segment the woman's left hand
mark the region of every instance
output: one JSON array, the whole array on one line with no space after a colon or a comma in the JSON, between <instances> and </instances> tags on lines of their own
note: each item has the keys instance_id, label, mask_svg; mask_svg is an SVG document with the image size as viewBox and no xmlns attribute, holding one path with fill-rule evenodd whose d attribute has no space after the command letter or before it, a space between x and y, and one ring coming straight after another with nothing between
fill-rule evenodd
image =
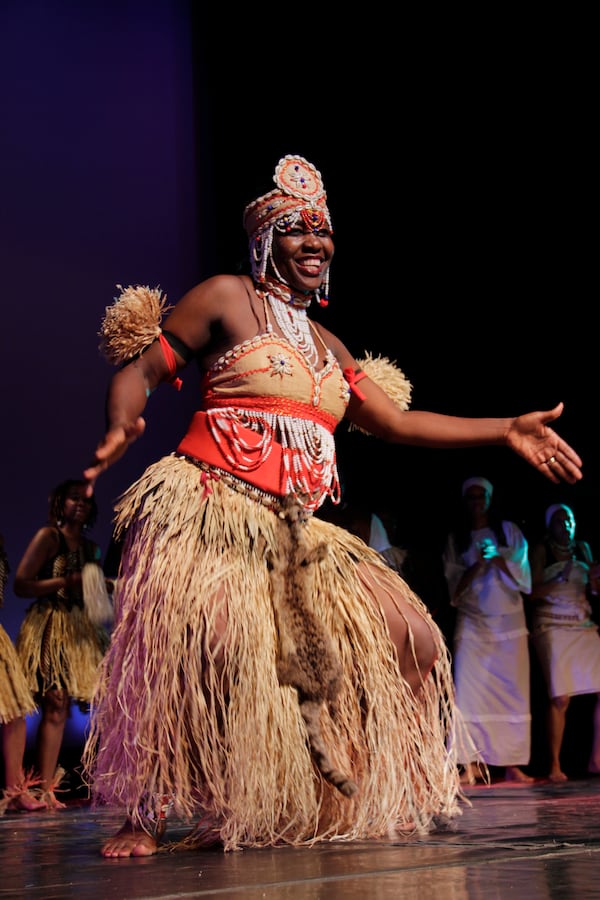
<instances>
[{"instance_id":1,"label":"woman's left hand","mask_svg":"<svg viewBox=\"0 0 600 900\"><path fill-rule=\"evenodd\" d=\"M555 431L547 424L559 418L563 411L564 405L561 401L554 409L543 412L534 412L516 417L512 422L506 434L507 445L524 458L552 482L558 484L561 480L573 484L583 477L581 470L582 460L569 444L557 435Z\"/></svg>"}]
</instances>

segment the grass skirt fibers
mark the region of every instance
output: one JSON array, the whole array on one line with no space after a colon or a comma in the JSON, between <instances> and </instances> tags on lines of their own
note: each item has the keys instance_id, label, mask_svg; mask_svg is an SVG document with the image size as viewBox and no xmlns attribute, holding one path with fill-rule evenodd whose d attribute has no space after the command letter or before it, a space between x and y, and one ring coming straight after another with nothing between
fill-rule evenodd
<instances>
[{"instance_id":1,"label":"grass skirt fibers","mask_svg":"<svg viewBox=\"0 0 600 900\"><path fill-rule=\"evenodd\" d=\"M38 600L29 607L17 636L16 649L31 691L37 696L53 688L65 689L70 697L79 702L89 703L92 698L99 666L110 639L109 633L103 628L92 623L84 609L77 606L68 609L61 601Z\"/></svg>"},{"instance_id":2,"label":"grass skirt fibers","mask_svg":"<svg viewBox=\"0 0 600 900\"><path fill-rule=\"evenodd\" d=\"M37 708L20 663L14 646L9 636L1 625L0 628L0 724L8 723L15 719L36 713Z\"/></svg>"},{"instance_id":3,"label":"grass skirt fibers","mask_svg":"<svg viewBox=\"0 0 600 900\"><path fill-rule=\"evenodd\" d=\"M106 580L102 569L97 563L89 562L82 567L82 580L84 608L91 622L99 626L105 625L110 627L114 618L114 612L112 603L106 587Z\"/></svg>"},{"instance_id":4,"label":"grass skirt fibers","mask_svg":"<svg viewBox=\"0 0 600 900\"><path fill-rule=\"evenodd\" d=\"M446 746L453 727L453 692L449 659L443 639L424 605L374 551L349 532L313 516L306 527L310 546L325 540L330 553L316 566L314 608L331 637L344 672L335 720L324 709L321 723L332 761L360 785L357 794L349 800L325 782L313 764L295 689L279 684L276 672L277 635L266 556L277 549L277 530L285 525L272 510L217 480L202 485L200 469L173 453L152 465L118 502L116 526L126 536L111 645L102 663L83 763L96 802L121 805L139 826L169 798L173 816L183 819L202 818L202 830L228 850L284 844L307 845L324 840L352 840L387 836L397 828L423 832L460 812L457 767ZM430 623L439 643L439 660L417 697L403 679L382 613L373 596L372 585L417 608ZM372 576L367 577L361 562L369 562Z\"/></svg>"}]
</instances>

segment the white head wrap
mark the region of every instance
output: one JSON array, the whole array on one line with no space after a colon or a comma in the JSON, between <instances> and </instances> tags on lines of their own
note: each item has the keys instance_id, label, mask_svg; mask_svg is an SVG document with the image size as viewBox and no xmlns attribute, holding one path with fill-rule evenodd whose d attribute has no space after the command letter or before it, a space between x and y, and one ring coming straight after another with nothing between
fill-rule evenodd
<instances>
[{"instance_id":1,"label":"white head wrap","mask_svg":"<svg viewBox=\"0 0 600 900\"><path fill-rule=\"evenodd\" d=\"M545 522L546 528L549 528L553 516L557 511L562 510L566 511L571 517L575 520L574 514L571 508L565 504L560 503L554 504L548 507L545 513Z\"/></svg>"},{"instance_id":2,"label":"white head wrap","mask_svg":"<svg viewBox=\"0 0 600 900\"><path fill-rule=\"evenodd\" d=\"M462 496L464 496L469 487L477 485L485 489L491 498L493 493L493 486L490 481L482 477L473 477L464 481L462 485Z\"/></svg>"}]
</instances>

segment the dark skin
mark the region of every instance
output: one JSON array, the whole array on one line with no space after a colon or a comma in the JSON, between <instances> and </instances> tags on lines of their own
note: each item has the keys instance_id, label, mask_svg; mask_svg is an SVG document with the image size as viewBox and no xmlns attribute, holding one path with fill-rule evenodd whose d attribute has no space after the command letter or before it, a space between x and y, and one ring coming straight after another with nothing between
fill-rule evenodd
<instances>
[{"instance_id":1,"label":"dark skin","mask_svg":"<svg viewBox=\"0 0 600 900\"><path fill-rule=\"evenodd\" d=\"M580 456L549 426L562 414L563 404L559 403L551 410L501 418L464 418L411 409L403 411L370 379L364 378L359 385L367 400L361 401L353 393L345 415L347 419L388 442L427 447L452 448L488 445L506 445L519 454L553 483L564 481L573 484L582 478ZM250 278L243 276L253 301L250 305L241 279L236 276L220 275L208 279L187 292L170 313L163 326L198 353L202 367L207 368L227 350L255 335L264 322L262 303L256 295ZM91 495L95 480L106 468L122 456L129 445L143 434L145 423L142 415L147 402L147 394L168 377L168 368L158 341L137 360L115 374L111 383L107 405L108 429L84 475ZM334 252L333 239L329 231L312 232L298 228L285 235L276 234L273 242L275 262L280 273L298 293L315 290L321 284ZM358 363L340 339L319 324L319 333L342 367L358 370ZM185 367L185 361L175 354L179 369Z\"/></svg>"},{"instance_id":2,"label":"dark skin","mask_svg":"<svg viewBox=\"0 0 600 900\"><path fill-rule=\"evenodd\" d=\"M352 394L346 413L348 420L386 441L428 447L463 447L505 443L526 459L552 481L566 480L571 483L581 479L581 459L548 425L562 414L562 403L550 411L530 413L519 417L471 419L414 410L403 411L373 382L366 377L359 383L365 401ZM215 275L185 293L162 325L198 354L201 370L207 369L228 350L264 331L266 326L263 304L248 276ZM149 393L170 376L161 347L157 341L139 359L117 372L112 379L107 400L107 431L84 474L91 495L97 477L123 455L129 445L143 434L145 427L143 415ZM369 582L386 618L404 678L417 692L439 653L436 640L427 622L414 608L395 604L392 598L377 591L368 566L361 563L360 577ZM300 225L282 234L274 230L273 255L279 274L300 297L320 288L335 251L331 231L324 229L314 232ZM144 856L157 852L157 838L134 827L129 819L120 831L103 846L102 854L109 857ZM315 325L323 341L343 368L359 369L358 363L340 339L320 325ZM413 632L415 654L410 645L407 624ZM178 368L183 368L186 362L175 353Z\"/></svg>"},{"instance_id":3,"label":"dark skin","mask_svg":"<svg viewBox=\"0 0 600 900\"><path fill-rule=\"evenodd\" d=\"M40 579L38 574L46 563L55 556L59 549L59 539L54 526L46 525L39 529L30 542L17 568L14 583L15 594L22 598L37 598L54 594L61 590L76 591L81 590L81 572L73 572L62 576ZM42 788L48 793L50 805L57 807L63 806L50 789L57 765L70 705L70 698L65 690L54 687L45 692L41 702L42 717L39 727L37 743L38 766L41 778ZM83 529L90 512L90 507L82 486L65 499L62 524L57 526L62 533L70 550L76 550L82 542Z\"/></svg>"},{"instance_id":4,"label":"dark skin","mask_svg":"<svg viewBox=\"0 0 600 900\"><path fill-rule=\"evenodd\" d=\"M534 601L545 598L549 584L559 584L568 580L572 569L574 549L571 543L575 540L576 522L565 509L559 508L553 515L549 524L548 534L553 543L550 548L556 562L564 562L564 567L549 580L545 580L544 571L546 564L546 546L542 541L533 547L530 554L532 577L532 590L529 598ZM547 734L549 749L550 765L549 780L558 783L568 780L567 775L562 771L560 757L571 696L566 694L550 697L547 718ZM592 748L587 770L596 774L600 772L600 693L594 707ZM585 557L590 567L588 575L590 586L596 593L600 588L600 564L593 562L591 550L587 542L580 542L583 546Z\"/></svg>"},{"instance_id":5,"label":"dark skin","mask_svg":"<svg viewBox=\"0 0 600 900\"><path fill-rule=\"evenodd\" d=\"M499 553L492 539L486 538L479 546L479 559L462 574L453 597L459 598L461 593L467 589L476 577L485 572L489 567L494 566L506 575L508 579L514 580L504 557ZM487 527L489 523L488 513L492 496L481 486L473 485L467 489L463 498L468 510L471 521L472 531ZM523 783L531 783L534 779L527 775L517 766L510 765L505 767L505 780ZM468 763L465 767L465 771L461 778L462 782L473 784L476 780L474 764Z\"/></svg>"},{"instance_id":6,"label":"dark skin","mask_svg":"<svg viewBox=\"0 0 600 900\"><path fill-rule=\"evenodd\" d=\"M492 565L497 567L511 580L512 576L504 558L499 554L493 542L487 540L480 548L478 561L464 572L459 581L455 593L455 598L459 596L483 570ZM465 492L464 501L470 513L472 530L482 529L488 525L488 511L491 498L484 488L479 486L472 486Z\"/></svg>"}]
</instances>

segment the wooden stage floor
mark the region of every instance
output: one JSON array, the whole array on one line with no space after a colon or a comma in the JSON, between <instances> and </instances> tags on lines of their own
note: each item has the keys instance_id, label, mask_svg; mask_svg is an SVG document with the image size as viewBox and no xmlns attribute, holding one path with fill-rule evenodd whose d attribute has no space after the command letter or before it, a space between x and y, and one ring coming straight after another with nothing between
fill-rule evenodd
<instances>
[{"instance_id":1,"label":"wooden stage floor","mask_svg":"<svg viewBox=\"0 0 600 900\"><path fill-rule=\"evenodd\" d=\"M560 898L600 898L600 778L589 777L554 785L540 780L531 786L501 783L466 788L470 804L448 829L428 836L347 844L331 843L304 850L289 848L249 850L226 854L217 850L176 853L162 852L151 858L106 860L98 854L101 842L122 824L122 815L106 808L94 811L84 800L69 801L65 810L37 813L7 813L0 818L0 897L52 900L110 898L158 898L226 898L230 900L384 900L474 900ZM174 821L169 836L184 836L183 826Z\"/></svg>"}]
</instances>

